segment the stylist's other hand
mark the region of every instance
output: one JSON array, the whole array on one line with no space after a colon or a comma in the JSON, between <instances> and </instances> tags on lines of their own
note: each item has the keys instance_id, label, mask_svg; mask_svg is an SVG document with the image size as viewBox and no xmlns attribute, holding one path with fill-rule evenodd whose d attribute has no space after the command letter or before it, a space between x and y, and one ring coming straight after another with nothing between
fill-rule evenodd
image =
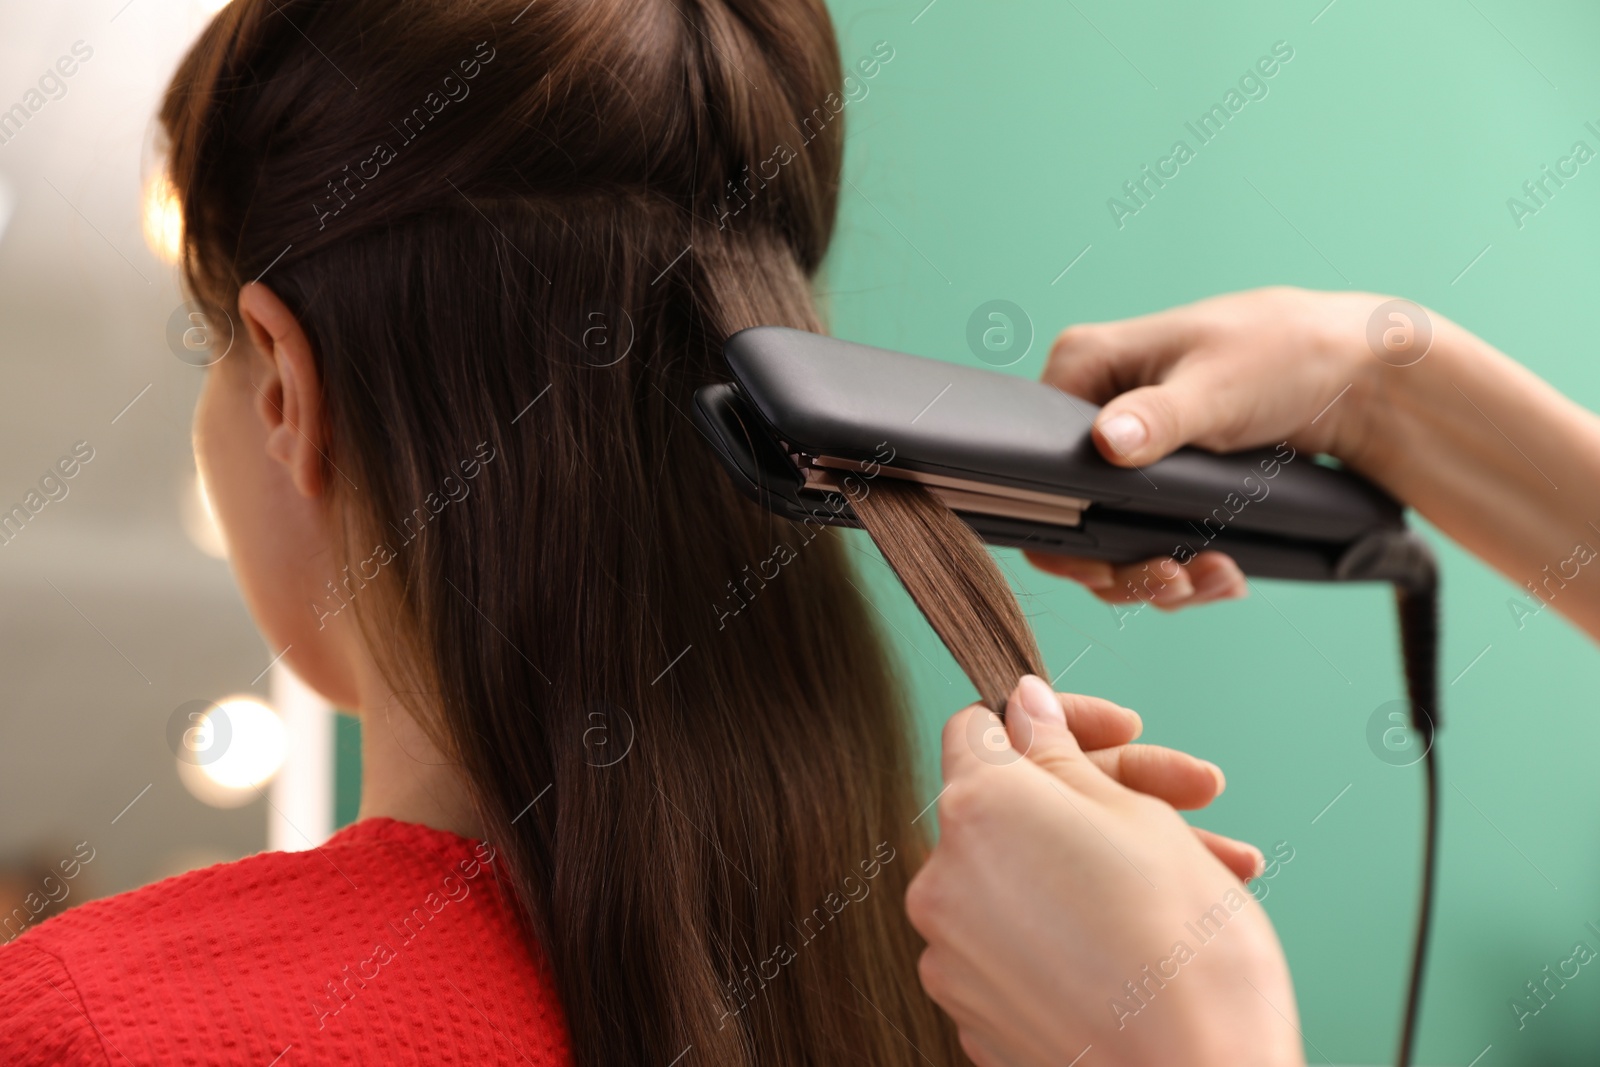
<instances>
[{"instance_id":1,"label":"stylist's other hand","mask_svg":"<svg viewBox=\"0 0 1600 1067\"><path fill-rule=\"evenodd\" d=\"M928 943L919 967L924 988L957 1022L963 1046L978 1067L1064 1067L1091 1046L1097 1067L1302 1066L1294 998L1285 959L1266 915L1242 883L1208 852L1170 805L1122 786L1093 764L1067 726L1060 702L1042 680L1028 676L1008 704L1006 731L1013 744L1026 739L1026 756L1008 762L980 754L968 739L987 728L988 710L976 705L955 715L945 727L939 842L910 885L905 903L911 921Z\"/></svg>"},{"instance_id":2,"label":"stylist's other hand","mask_svg":"<svg viewBox=\"0 0 1600 1067\"><path fill-rule=\"evenodd\" d=\"M1042 380L1103 407L1094 424L1093 439L1107 461L1123 467L1148 465L1185 444L1223 453L1286 441L1300 454L1328 453L1361 471L1370 396L1381 387L1384 366L1367 346L1368 321L1385 297L1360 292L1319 292L1288 288L1270 288L1224 295L1138 318L1068 327L1054 342ZM1227 556L1211 550L1197 555L1186 567L1162 558L1119 567L1103 561L1029 552L1027 558L1042 569L1081 582L1104 601L1123 604L1142 597L1162 610L1242 596L1247 592L1243 574ZM1451 323L1430 313L1433 329L1455 329Z\"/></svg>"},{"instance_id":3,"label":"stylist's other hand","mask_svg":"<svg viewBox=\"0 0 1600 1067\"><path fill-rule=\"evenodd\" d=\"M1094 766L1129 789L1160 799L1178 809L1192 810L1207 806L1225 789L1225 778L1219 766L1179 750L1156 745L1133 743L1142 732L1142 721L1136 712L1099 697L1067 693L1055 693L1067 727ZM1206 847L1242 880L1257 876L1264 868L1264 859L1257 847L1195 827L1194 832ZM975 744L1003 746L1008 752L1010 743L1003 727L996 719L987 731L976 737ZM994 754L1006 759L1004 751Z\"/></svg>"}]
</instances>

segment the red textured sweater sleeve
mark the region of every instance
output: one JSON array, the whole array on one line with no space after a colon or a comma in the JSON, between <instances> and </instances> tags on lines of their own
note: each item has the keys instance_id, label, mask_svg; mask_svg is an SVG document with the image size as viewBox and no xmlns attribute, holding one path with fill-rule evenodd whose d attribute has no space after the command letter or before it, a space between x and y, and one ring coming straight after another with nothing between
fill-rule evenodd
<instances>
[{"instance_id":1,"label":"red textured sweater sleeve","mask_svg":"<svg viewBox=\"0 0 1600 1067\"><path fill-rule=\"evenodd\" d=\"M0 1047L6 1067L105 1067L111 1062L66 968L54 955L26 943L0 948Z\"/></svg>"}]
</instances>

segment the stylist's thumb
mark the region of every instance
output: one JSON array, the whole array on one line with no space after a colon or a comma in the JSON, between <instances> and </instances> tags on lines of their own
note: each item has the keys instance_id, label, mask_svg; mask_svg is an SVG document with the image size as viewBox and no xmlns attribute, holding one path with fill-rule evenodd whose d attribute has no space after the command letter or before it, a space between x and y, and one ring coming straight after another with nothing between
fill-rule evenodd
<instances>
[{"instance_id":1,"label":"stylist's thumb","mask_svg":"<svg viewBox=\"0 0 1600 1067\"><path fill-rule=\"evenodd\" d=\"M1043 679L1031 674L1024 675L1008 700L1006 718L1006 729L1013 747L1030 761L1058 778L1079 789L1094 788L1105 776L1086 756L1068 727L1060 698Z\"/></svg>"},{"instance_id":2,"label":"stylist's thumb","mask_svg":"<svg viewBox=\"0 0 1600 1067\"><path fill-rule=\"evenodd\" d=\"M1210 429L1208 422L1215 411L1215 404L1207 405L1193 388L1181 378L1171 378L1159 384L1140 387L1118 395L1104 406L1094 423L1094 440L1102 455L1110 462L1119 466L1142 466L1154 462L1181 446L1195 441Z\"/></svg>"}]
</instances>

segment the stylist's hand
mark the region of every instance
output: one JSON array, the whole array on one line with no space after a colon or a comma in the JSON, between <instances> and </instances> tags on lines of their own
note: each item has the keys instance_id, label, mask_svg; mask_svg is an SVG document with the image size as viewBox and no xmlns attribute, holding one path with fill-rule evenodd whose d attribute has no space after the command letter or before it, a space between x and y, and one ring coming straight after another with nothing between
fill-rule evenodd
<instances>
[{"instance_id":1,"label":"stylist's hand","mask_svg":"<svg viewBox=\"0 0 1600 1067\"><path fill-rule=\"evenodd\" d=\"M1148 465L1185 444L1223 453L1286 441L1301 454L1328 453L1361 471L1370 396L1381 387L1384 366L1367 346L1367 323L1385 297L1364 293L1271 288L1225 295L1134 319L1069 327L1056 338L1042 380L1103 407L1094 425L1094 442L1107 460L1122 467ZM1162 559L1158 573L1165 581L1153 594L1155 607L1167 609L1245 595L1245 577L1226 555L1204 551L1182 568ZM1101 561L1029 552L1027 557L1040 568L1079 581L1108 602L1130 602L1144 586L1144 562L1120 567ZM1429 315L1435 330L1459 330L1440 316Z\"/></svg>"},{"instance_id":2,"label":"stylist's hand","mask_svg":"<svg viewBox=\"0 0 1600 1067\"><path fill-rule=\"evenodd\" d=\"M1055 693L1067 727L1089 760L1108 776L1130 789L1157 798L1178 809L1192 810L1208 806L1227 785L1222 770L1214 764L1178 750L1155 745L1133 743L1142 732L1142 721L1136 712L1101 698L1071 693ZM1196 828L1192 831L1220 861L1242 879L1254 877L1263 870L1264 859L1260 851L1252 845ZM972 742L980 748L995 750L990 758L1007 759L1011 744L1004 728L997 719L987 724L978 724Z\"/></svg>"},{"instance_id":3,"label":"stylist's hand","mask_svg":"<svg viewBox=\"0 0 1600 1067\"><path fill-rule=\"evenodd\" d=\"M920 970L925 990L956 1020L964 1047L978 1067L1065 1067L1093 1046L1085 1065L1274 1067L1304 1064L1287 964L1266 915L1242 883L1200 844L1170 805L1117 784L1090 760L1067 727L1060 702L1042 680L1028 676L1008 705L1006 729L1013 742L1028 737L1028 755L1006 762L981 753L968 741L988 711L977 705L955 715L944 731L943 764L947 786L939 801L940 840L908 889L906 905L911 921L928 942ZM1210 932L1204 941L1197 932L1205 918Z\"/></svg>"}]
</instances>

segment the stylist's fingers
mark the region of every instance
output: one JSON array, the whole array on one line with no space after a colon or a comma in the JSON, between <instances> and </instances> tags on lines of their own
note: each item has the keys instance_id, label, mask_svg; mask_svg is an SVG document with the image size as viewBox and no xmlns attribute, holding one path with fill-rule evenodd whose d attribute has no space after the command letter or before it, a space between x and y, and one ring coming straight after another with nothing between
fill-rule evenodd
<instances>
[{"instance_id":1,"label":"stylist's fingers","mask_svg":"<svg viewBox=\"0 0 1600 1067\"><path fill-rule=\"evenodd\" d=\"M1085 792L1100 793L1111 783L1105 774L1088 759L1077 739L1068 728L1062 701L1043 679L1030 674L1023 676L1007 703L1005 728L1012 747L1037 765L1068 784Z\"/></svg>"},{"instance_id":2,"label":"stylist's fingers","mask_svg":"<svg viewBox=\"0 0 1600 1067\"><path fill-rule=\"evenodd\" d=\"M1123 603L1146 602L1161 610L1166 611L1244 596L1249 590L1244 574L1230 557L1218 551L1207 551L1196 555L1186 565L1169 556L1114 567L1112 587L1094 590L1096 596L1107 603Z\"/></svg>"},{"instance_id":3,"label":"stylist's fingers","mask_svg":"<svg viewBox=\"0 0 1600 1067\"><path fill-rule=\"evenodd\" d=\"M1158 380L1168 365L1188 347L1192 332L1184 327L1182 316L1170 310L1118 322L1079 324L1064 329L1054 341L1042 378L1059 389L1100 405L1130 387Z\"/></svg>"},{"instance_id":4,"label":"stylist's fingers","mask_svg":"<svg viewBox=\"0 0 1600 1067\"><path fill-rule=\"evenodd\" d=\"M1230 556L1218 551L1204 551L1195 556L1185 567L1193 589L1193 594L1186 604L1202 604L1220 600L1242 598L1248 594L1248 583L1242 570Z\"/></svg>"},{"instance_id":5,"label":"stylist's fingers","mask_svg":"<svg viewBox=\"0 0 1600 1067\"><path fill-rule=\"evenodd\" d=\"M1178 809L1196 809L1209 805L1226 787L1224 774L1216 765L1181 751L1154 745L1124 745L1087 753L1088 759L1108 775L1129 789L1158 798Z\"/></svg>"},{"instance_id":6,"label":"stylist's fingers","mask_svg":"<svg viewBox=\"0 0 1600 1067\"><path fill-rule=\"evenodd\" d=\"M1159 609L1167 611L1246 595L1248 587L1244 574L1231 558L1219 551L1206 551L1195 556L1185 565L1170 556L1116 567L1113 572L1115 585L1095 592L1098 597L1108 603L1148 602Z\"/></svg>"},{"instance_id":7,"label":"stylist's fingers","mask_svg":"<svg viewBox=\"0 0 1600 1067\"><path fill-rule=\"evenodd\" d=\"M1247 881L1260 875L1265 866L1264 855L1253 845L1199 828L1194 828L1194 833L1213 855L1242 881Z\"/></svg>"},{"instance_id":8,"label":"stylist's fingers","mask_svg":"<svg viewBox=\"0 0 1600 1067\"><path fill-rule=\"evenodd\" d=\"M1146 601L1163 610L1168 610L1246 596L1248 587L1244 574L1230 557L1218 551L1202 551L1185 566L1170 557L1160 557L1132 564L1115 565L1107 562L1026 550L1025 556L1033 564L1046 572L1077 581L1105 602L1118 604Z\"/></svg>"},{"instance_id":9,"label":"stylist's fingers","mask_svg":"<svg viewBox=\"0 0 1600 1067\"><path fill-rule=\"evenodd\" d=\"M1024 550L1024 555L1032 565L1048 573L1075 581L1096 592L1115 589L1116 585L1114 565L1106 561L1033 550Z\"/></svg>"},{"instance_id":10,"label":"stylist's fingers","mask_svg":"<svg viewBox=\"0 0 1600 1067\"><path fill-rule=\"evenodd\" d=\"M1079 582L1107 603L1128 603L1138 600L1151 601L1163 606L1191 598L1196 592L1185 568L1170 556L1160 556L1129 564L1114 564L1102 561L1025 550L1025 558L1044 571Z\"/></svg>"},{"instance_id":11,"label":"stylist's fingers","mask_svg":"<svg viewBox=\"0 0 1600 1067\"><path fill-rule=\"evenodd\" d=\"M1124 746L1133 741L1142 733L1142 721L1137 712L1101 698L1074 693L1056 693L1064 712L1067 727L1085 752Z\"/></svg>"}]
</instances>

